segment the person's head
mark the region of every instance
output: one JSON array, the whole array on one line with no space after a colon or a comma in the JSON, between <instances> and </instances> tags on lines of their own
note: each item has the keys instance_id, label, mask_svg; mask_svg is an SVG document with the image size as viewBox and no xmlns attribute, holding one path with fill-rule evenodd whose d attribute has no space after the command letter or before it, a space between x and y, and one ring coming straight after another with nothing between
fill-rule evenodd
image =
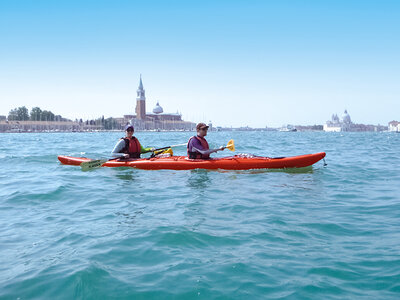
<instances>
[{"instance_id":1,"label":"person's head","mask_svg":"<svg viewBox=\"0 0 400 300\"><path fill-rule=\"evenodd\" d=\"M197 132L197 136L198 135L202 137L206 136L207 134L207 133L209 126L208 126L204 123L198 123L196 127Z\"/></svg>"},{"instance_id":2,"label":"person's head","mask_svg":"<svg viewBox=\"0 0 400 300\"><path fill-rule=\"evenodd\" d=\"M129 124L125 126L125 130L127 138L128 137L132 137L132 136L134 132L134 127L131 125Z\"/></svg>"}]
</instances>

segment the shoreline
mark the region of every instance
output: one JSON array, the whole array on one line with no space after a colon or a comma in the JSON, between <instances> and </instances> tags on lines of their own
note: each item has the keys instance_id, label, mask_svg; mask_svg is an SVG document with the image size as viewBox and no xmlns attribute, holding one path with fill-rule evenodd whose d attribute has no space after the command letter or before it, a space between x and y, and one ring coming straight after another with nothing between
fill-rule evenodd
<instances>
[{"instance_id":1,"label":"shoreline","mask_svg":"<svg viewBox=\"0 0 400 300\"><path fill-rule=\"evenodd\" d=\"M57 130L29 131L25 131L19 130L21 131L0 131L0 134L31 133L53 133L51 134L60 133L87 133L110 132L122 132L122 130L99 130L77 131L71 131L67 130L65 131ZM283 132L278 129L250 129L242 130L244 129L232 128L234 129L220 130L215 130L211 132L277 132L282 133L293 134L293 132ZM375 133L380 132L378 133L391 132L400 133L399 131L382 130L378 131L367 130L363 131L348 131L332 132L321 130L297 130L298 133L316 132L335 133L353 133L368 132ZM160 133L171 132L190 132L194 133L197 131L181 130L135 130L135 132L156 132Z\"/></svg>"}]
</instances>

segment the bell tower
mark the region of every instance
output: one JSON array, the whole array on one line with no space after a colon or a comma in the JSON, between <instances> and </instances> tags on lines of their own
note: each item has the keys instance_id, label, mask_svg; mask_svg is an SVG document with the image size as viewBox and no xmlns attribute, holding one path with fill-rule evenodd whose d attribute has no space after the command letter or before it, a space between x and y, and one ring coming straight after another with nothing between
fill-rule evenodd
<instances>
[{"instance_id":1,"label":"bell tower","mask_svg":"<svg viewBox=\"0 0 400 300\"><path fill-rule=\"evenodd\" d=\"M137 90L136 107L135 112L136 110L136 113L137 119L141 120L145 120L146 118L146 108L145 101L146 99L145 94L145 90L143 89L143 85L141 75L140 76L140 81L139 86Z\"/></svg>"}]
</instances>

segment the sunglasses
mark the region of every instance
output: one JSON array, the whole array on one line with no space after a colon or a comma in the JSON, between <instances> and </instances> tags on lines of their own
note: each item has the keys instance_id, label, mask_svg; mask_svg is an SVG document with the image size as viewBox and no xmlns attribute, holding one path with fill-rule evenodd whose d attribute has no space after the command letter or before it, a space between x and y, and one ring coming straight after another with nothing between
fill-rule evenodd
<instances>
[{"instance_id":1,"label":"sunglasses","mask_svg":"<svg viewBox=\"0 0 400 300\"><path fill-rule=\"evenodd\" d=\"M208 128L204 127L205 128L200 128L200 130L206 130L207 132Z\"/></svg>"},{"instance_id":2,"label":"sunglasses","mask_svg":"<svg viewBox=\"0 0 400 300\"><path fill-rule=\"evenodd\" d=\"M135 130L131 129L127 129L126 131L131 132L129 131L133 132Z\"/></svg>"}]
</instances>

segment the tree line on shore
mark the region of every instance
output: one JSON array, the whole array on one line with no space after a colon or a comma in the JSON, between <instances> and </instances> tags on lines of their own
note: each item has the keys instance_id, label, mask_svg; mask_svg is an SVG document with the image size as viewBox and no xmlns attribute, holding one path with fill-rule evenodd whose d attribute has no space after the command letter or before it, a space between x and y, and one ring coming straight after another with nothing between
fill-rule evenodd
<instances>
[{"instance_id":1,"label":"tree line on shore","mask_svg":"<svg viewBox=\"0 0 400 300\"><path fill-rule=\"evenodd\" d=\"M8 121L43 121L72 122L72 120L64 118L60 115L56 115L50 111L42 109L38 107L33 107L30 112L25 106L15 108L10 111L7 117ZM117 121L117 120L111 117L105 119L103 115L101 118L83 121L82 119L79 120L77 119L74 121L82 125L86 124L87 125L98 126L104 129L109 130L116 129L120 129L121 125Z\"/></svg>"},{"instance_id":2,"label":"tree line on shore","mask_svg":"<svg viewBox=\"0 0 400 300\"><path fill-rule=\"evenodd\" d=\"M71 121L69 120L64 118L60 115L56 115L50 111L46 110L43 110L38 107L33 107L29 113L28 109L24 106L23 106L11 110L8 115L8 120L11 121Z\"/></svg>"}]
</instances>

